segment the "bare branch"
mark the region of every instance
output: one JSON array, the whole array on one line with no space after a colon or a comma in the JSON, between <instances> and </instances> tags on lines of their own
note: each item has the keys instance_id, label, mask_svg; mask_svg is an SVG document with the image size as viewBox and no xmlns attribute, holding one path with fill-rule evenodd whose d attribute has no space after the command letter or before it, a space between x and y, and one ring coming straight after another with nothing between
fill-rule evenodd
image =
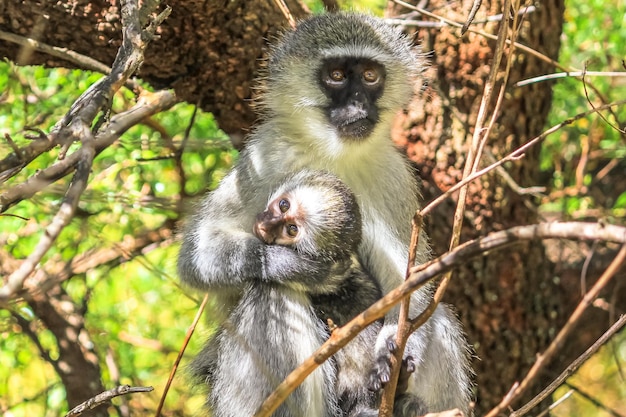
<instances>
[{"instance_id":1,"label":"bare branch","mask_svg":"<svg viewBox=\"0 0 626 417\"><path fill-rule=\"evenodd\" d=\"M412 5L401 0L393 0L394 2L407 8L419 12L419 13L445 23L450 26L462 28L463 24L446 18L428 11L422 8ZM564 71L568 71L569 70L556 61L541 53L529 47L518 42L513 42L515 47L531 55ZM492 40L497 40L498 37L483 31L475 30L468 27L468 31ZM506 40L506 44L511 44L511 40ZM570 69L570 71L576 70L578 69Z\"/></svg>"},{"instance_id":2,"label":"bare branch","mask_svg":"<svg viewBox=\"0 0 626 417\"><path fill-rule=\"evenodd\" d=\"M140 392L149 392L153 391L153 387L132 387L128 385L123 385L101 393L79 405L68 412L65 417L75 417L80 415L84 412L95 408L100 405L110 401L112 398L123 395Z\"/></svg>"},{"instance_id":3,"label":"bare branch","mask_svg":"<svg viewBox=\"0 0 626 417\"><path fill-rule=\"evenodd\" d=\"M86 187L88 178L95 153L95 144L90 127L99 112L107 109L113 95L140 66L143 61L143 55L147 42L154 34L157 26L150 26L146 32L142 33L139 23L137 0L127 0L122 2L123 42L116 57L110 74L95 83L76 100L67 113L54 127L51 132L52 142L62 143L64 147L61 151L59 158L62 159L70 144L77 140L82 141L82 147L72 154L76 160L72 166L76 172L67 192L63 203L34 250L15 272L9 276L8 281L4 287L0 288L0 302L7 300L21 288L26 277L30 275L54 241L73 216L81 195ZM156 18L159 22L169 14L169 8ZM3 203L0 211L7 210ZM110 128L104 132L111 132Z\"/></svg>"},{"instance_id":4,"label":"bare branch","mask_svg":"<svg viewBox=\"0 0 626 417\"><path fill-rule=\"evenodd\" d=\"M24 280L32 272L64 228L71 221L83 191L85 190L90 172L95 152L90 140L88 140L79 151L76 152L79 156L75 174L65 196L65 199L51 223L46 229L42 237L34 249L16 271L9 276L8 281L0 290L0 301L5 301L18 290L22 288ZM82 134L90 136L90 132L83 126L76 124L72 129L78 129L84 127Z\"/></svg>"},{"instance_id":5,"label":"bare branch","mask_svg":"<svg viewBox=\"0 0 626 417\"><path fill-rule=\"evenodd\" d=\"M49 45L31 38L24 37L6 32L0 30L0 40L4 40L10 42L42 52L47 54L73 63L84 69L99 72L105 74L109 74L111 70L108 66L88 56L83 55L68 49Z\"/></svg>"},{"instance_id":6,"label":"bare branch","mask_svg":"<svg viewBox=\"0 0 626 417\"><path fill-rule=\"evenodd\" d=\"M596 76L603 77L626 77L626 72L622 71L618 72L606 71L566 71L550 74L546 74L519 81L513 85L516 87L520 87L531 84L546 81L563 78L570 77Z\"/></svg>"},{"instance_id":7,"label":"bare branch","mask_svg":"<svg viewBox=\"0 0 626 417\"><path fill-rule=\"evenodd\" d=\"M159 417L165 401L166 397L183 355L199 321L205 308L209 298L209 293L206 293L198 309L195 317L187 331L185 338L169 376L154 417Z\"/></svg>"},{"instance_id":8,"label":"bare branch","mask_svg":"<svg viewBox=\"0 0 626 417\"><path fill-rule=\"evenodd\" d=\"M48 151L58 144L50 138L46 140L35 140L28 145L10 154L0 161L0 184L19 172L34 159L43 153Z\"/></svg>"},{"instance_id":9,"label":"bare branch","mask_svg":"<svg viewBox=\"0 0 626 417\"><path fill-rule=\"evenodd\" d=\"M391 366L389 380L385 385L381 398L379 412L379 416L392 416L399 377L400 376L405 347L409 336L413 332L411 322L409 318L410 297L406 297L401 301L396 338L397 347L390 357ZM415 265L416 254L420 235L423 225L423 217L417 212L412 219L412 226L411 239L409 247L409 255L405 279L408 279L411 270Z\"/></svg>"},{"instance_id":10,"label":"bare branch","mask_svg":"<svg viewBox=\"0 0 626 417\"><path fill-rule=\"evenodd\" d=\"M582 78L583 87L586 99L590 106L595 109L595 106L589 96L589 93L587 87L588 84L585 78L586 76L586 63L583 71ZM618 126L616 126L609 121L602 113L598 113L599 117L605 121L607 125L608 125L615 130L621 134L626 134L626 129L623 129ZM598 90L594 89L597 94L601 96ZM592 87L594 86L589 86Z\"/></svg>"},{"instance_id":11,"label":"bare branch","mask_svg":"<svg viewBox=\"0 0 626 417\"><path fill-rule=\"evenodd\" d=\"M295 19L284 1L285 0L273 0L281 11L288 22L291 28L295 28L296 27L296 23Z\"/></svg>"},{"instance_id":12,"label":"bare branch","mask_svg":"<svg viewBox=\"0 0 626 417\"><path fill-rule=\"evenodd\" d=\"M156 231L151 231L120 243L111 248L104 248L87 252L77 256L67 263L58 264L49 262L25 283L25 289L31 295L38 291L45 292L75 275L87 272L92 269L104 266L113 267L146 252L149 247L157 245L161 246L173 243L173 237L174 221L169 221L160 225Z\"/></svg>"},{"instance_id":13,"label":"bare branch","mask_svg":"<svg viewBox=\"0 0 626 417\"><path fill-rule=\"evenodd\" d=\"M113 117L110 123L95 137L94 144L96 155L115 142L122 134L145 118L168 109L178 102L172 91L161 91L154 93L144 91L138 100L137 104L130 109ZM36 173L22 183L0 194L0 213L23 200L29 198L50 184L67 175L72 171L80 159L82 155L77 151L58 162Z\"/></svg>"},{"instance_id":14,"label":"bare branch","mask_svg":"<svg viewBox=\"0 0 626 417\"><path fill-rule=\"evenodd\" d=\"M574 390L570 389L570 390L557 400L552 403L552 404L539 414L538 413L537 417L543 417L553 410L568 399L574 392Z\"/></svg>"},{"instance_id":15,"label":"bare branch","mask_svg":"<svg viewBox=\"0 0 626 417\"><path fill-rule=\"evenodd\" d=\"M464 35L467 31L469 27L472 23L482 3L482 0L473 0L473 3L469 13L466 21L463 25L461 29L461 35Z\"/></svg>"},{"instance_id":16,"label":"bare branch","mask_svg":"<svg viewBox=\"0 0 626 417\"><path fill-rule=\"evenodd\" d=\"M507 162L516 160L524 156L525 152L533 146L542 141L548 136L565 126L569 125L593 113L613 107L626 104L626 100L621 100L613 103L607 104L578 114L553 126L545 131L540 135L534 138L518 148L505 157L481 170L474 173L453 186L422 209L420 212L424 217L443 201L466 184L476 179Z\"/></svg>"}]
</instances>

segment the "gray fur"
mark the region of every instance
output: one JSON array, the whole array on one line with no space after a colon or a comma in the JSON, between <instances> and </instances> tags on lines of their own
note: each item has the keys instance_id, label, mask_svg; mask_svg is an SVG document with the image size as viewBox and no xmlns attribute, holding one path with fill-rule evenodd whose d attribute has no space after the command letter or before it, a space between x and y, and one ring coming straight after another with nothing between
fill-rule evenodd
<instances>
[{"instance_id":1,"label":"gray fur","mask_svg":"<svg viewBox=\"0 0 626 417\"><path fill-rule=\"evenodd\" d=\"M255 215L261 211L272 192L283 180L285 175L307 169L329 171L338 176L356 195L362 213L363 239L358 251L365 268L376 278L385 294L403 281L407 263L411 220L418 207L418 187L412 169L393 145L389 133L393 117L410 99L415 78L424 67L423 58L412 50L410 43L398 30L388 27L379 19L358 14L342 13L312 17L284 36L284 40L273 48L267 71L265 93L262 99L264 119L252 134L236 165L215 191L208 196L187 224L178 264L182 281L197 288L221 292L226 300L241 294L245 285L254 281L281 283L306 283L329 275L329 265L299 260L293 250L275 245L263 245L251 232ZM471 383L469 378L468 349L460 325L447 306L441 305L430 320L410 337L406 353L415 359L417 370L409 380L409 392L424 402L423 408L430 412L458 407L468 413ZM346 56L369 58L383 64L386 70L385 91L378 101L379 121L370 136L357 141L345 141L329 122L323 110L330 103L316 79L316 69L323 58ZM397 312L385 317L385 325L378 334L375 351L378 372L382 375L389 371L384 364L389 355L388 346L395 334ZM412 296L412 317L426 308L432 290L426 287ZM427 238L422 235L417 253L417 263L425 262L429 257Z\"/></svg>"},{"instance_id":2,"label":"gray fur","mask_svg":"<svg viewBox=\"0 0 626 417\"><path fill-rule=\"evenodd\" d=\"M213 417L233 417L252 416L266 398L283 379L326 340L325 326L316 316L305 293L279 285L258 282L250 284L217 338L218 353L212 384L209 402ZM332 361L327 361L303 382L273 414L277 417L303 417L313 415L323 417L337 416L339 412L332 388L335 384L335 369Z\"/></svg>"},{"instance_id":3,"label":"gray fur","mask_svg":"<svg viewBox=\"0 0 626 417\"><path fill-rule=\"evenodd\" d=\"M330 265L328 274L315 280L309 286L305 283L254 281L246 284L241 298L220 330L196 359L194 365L196 376L204 379L210 387L209 406L215 417L231 417L252 415L280 382L329 337L325 320L330 318L338 325L343 325L382 296L380 288L372 277L366 274L355 255L361 238L360 214L355 198L339 179L327 173L304 171L286 179L273 195L271 200L287 195L297 197L305 203L300 209L306 214L301 232L306 235L302 238L315 242L306 245L307 251L301 251L298 246L290 248L299 258ZM363 332L343 350L308 377L276 412L275 416L356 416L359 410L375 410L377 396L367 388L368 377L374 365L373 348L380 323L376 323ZM301 192L304 187L317 189L320 193ZM305 201L314 197L319 195L320 201Z\"/></svg>"}]
</instances>

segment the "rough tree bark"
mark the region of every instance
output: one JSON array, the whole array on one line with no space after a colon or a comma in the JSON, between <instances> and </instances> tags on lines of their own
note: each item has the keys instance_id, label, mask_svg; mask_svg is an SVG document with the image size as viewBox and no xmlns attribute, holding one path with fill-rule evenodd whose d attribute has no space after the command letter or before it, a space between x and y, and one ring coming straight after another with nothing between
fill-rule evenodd
<instances>
[{"instance_id":1,"label":"rough tree bark","mask_svg":"<svg viewBox=\"0 0 626 417\"><path fill-rule=\"evenodd\" d=\"M174 0L167 2L173 12L159 29L160 38L151 42L145 56L145 61L138 76L157 88L172 88L182 100L199 105L202 109L213 113L224 131L232 135L240 136L253 123L255 116L250 104L253 94L253 81L269 40L275 37L279 31L288 26L284 17L273 1L225 1ZM121 42L120 2L103 0L85 1L76 0L53 2L24 0L0 2L0 31L31 38L50 45L66 48L95 59L107 65L111 65ZM54 67L82 68L75 63L28 50L0 38L0 55L22 65L42 64ZM286 4L295 18L303 18L307 12L297 0L287 0Z\"/></svg>"}]
</instances>

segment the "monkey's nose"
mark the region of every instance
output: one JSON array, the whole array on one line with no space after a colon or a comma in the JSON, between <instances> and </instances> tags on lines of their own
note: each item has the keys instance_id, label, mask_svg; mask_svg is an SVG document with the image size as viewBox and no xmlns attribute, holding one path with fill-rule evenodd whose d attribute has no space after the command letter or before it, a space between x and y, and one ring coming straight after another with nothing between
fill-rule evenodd
<instances>
[{"instance_id":1,"label":"monkey's nose","mask_svg":"<svg viewBox=\"0 0 626 417\"><path fill-rule=\"evenodd\" d=\"M271 231L266 229L263 224L257 223L255 223L254 228L254 234L261 240L265 243L268 244L273 244L275 240L275 236L271 233Z\"/></svg>"}]
</instances>

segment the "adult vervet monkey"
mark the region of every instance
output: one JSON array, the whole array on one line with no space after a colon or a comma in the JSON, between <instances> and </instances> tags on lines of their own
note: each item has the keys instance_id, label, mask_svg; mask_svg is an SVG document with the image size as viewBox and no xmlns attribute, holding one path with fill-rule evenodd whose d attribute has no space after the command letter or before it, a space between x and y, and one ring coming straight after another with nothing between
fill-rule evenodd
<instances>
[{"instance_id":1,"label":"adult vervet monkey","mask_svg":"<svg viewBox=\"0 0 626 417\"><path fill-rule=\"evenodd\" d=\"M387 25L381 19L359 14L339 13L316 16L303 22L272 48L267 69L265 92L262 97L263 120L255 129L235 166L214 192L208 195L186 227L178 264L182 281L197 288L218 292L229 310L245 286L255 280L282 282L286 280L309 282L312 265L298 261L292 249L278 245L265 245L251 232L256 214L262 211L271 193L288 173L308 169L329 171L339 177L356 195L362 215L363 239L358 251L365 268L377 279L384 293L402 283L407 265L411 220L419 205L419 193L413 170L391 141L390 126L395 115L411 98L415 81L426 64L400 31ZM469 412L470 384L467 345L458 322L447 306L440 305L428 322L409 338L405 354L414 358L416 367L407 390L423 401L423 410L430 412L456 408ZM390 350L394 349L397 315L389 314L378 336L375 348L379 378L382 383L388 379ZM432 292L426 287L413 294L411 303L413 316L425 308ZM419 264L429 258L427 237L421 236L416 259Z\"/></svg>"}]
</instances>

